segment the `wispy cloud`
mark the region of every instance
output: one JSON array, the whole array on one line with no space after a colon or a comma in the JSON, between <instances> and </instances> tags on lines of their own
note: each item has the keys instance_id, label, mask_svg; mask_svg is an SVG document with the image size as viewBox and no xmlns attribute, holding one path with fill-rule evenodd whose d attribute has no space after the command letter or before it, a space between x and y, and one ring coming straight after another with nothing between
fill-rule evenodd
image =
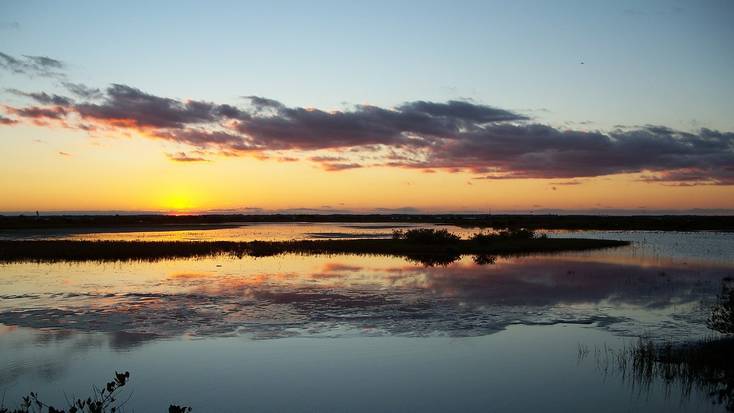
<instances>
[{"instance_id":1,"label":"wispy cloud","mask_svg":"<svg viewBox=\"0 0 734 413\"><path fill-rule=\"evenodd\" d=\"M341 171L345 170L361 168L363 165L356 163L340 163L324 163L321 165L323 170L330 171Z\"/></svg>"},{"instance_id":2,"label":"wispy cloud","mask_svg":"<svg viewBox=\"0 0 734 413\"><path fill-rule=\"evenodd\" d=\"M0 52L0 68L15 74L22 74L30 76L61 78L66 77L62 70L66 68L64 63L58 60L49 57L43 56L24 55L19 57L14 57L10 55Z\"/></svg>"},{"instance_id":3,"label":"wispy cloud","mask_svg":"<svg viewBox=\"0 0 734 413\"><path fill-rule=\"evenodd\" d=\"M17 120L5 117L2 115L0 115L0 125L12 125L17 123L18 122Z\"/></svg>"},{"instance_id":4,"label":"wispy cloud","mask_svg":"<svg viewBox=\"0 0 734 413\"><path fill-rule=\"evenodd\" d=\"M209 160L201 156L191 155L184 152L177 152L179 153L167 154L167 155L170 160L177 162L208 162Z\"/></svg>"},{"instance_id":5,"label":"wispy cloud","mask_svg":"<svg viewBox=\"0 0 734 413\"><path fill-rule=\"evenodd\" d=\"M551 182L552 185L557 186L573 186L582 184L582 181L576 180L571 180L569 181L563 181Z\"/></svg>"},{"instance_id":6,"label":"wispy cloud","mask_svg":"<svg viewBox=\"0 0 734 413\"><path fill-rule=\"evenodd\" d=\"M62 82L62 85L70 92L80 98L89 99L98 99L103 97L101 90L97 88L93 88L80 83Z\"/></svg>"}]
</instances>

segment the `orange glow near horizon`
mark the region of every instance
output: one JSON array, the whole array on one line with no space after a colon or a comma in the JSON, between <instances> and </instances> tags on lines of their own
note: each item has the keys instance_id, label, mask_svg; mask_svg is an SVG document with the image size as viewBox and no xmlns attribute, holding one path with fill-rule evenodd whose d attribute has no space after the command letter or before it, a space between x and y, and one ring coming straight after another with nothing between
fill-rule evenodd
<instances>
[{"instance_id":1,"label":"orange glow near horizon","mask_svg":"<svg viewBox=\"0 0 734 413\"><path fill-rule=\"evenodd\" d=\"M2 156L2 194L0 211L156 211L176 213L253 208L268 210L302 208L365 211L381 208L414 208L424 211L472 211L481 212L550 209L653 209L734 208L734 192L731 186L669 186L639 181L639 174L615 175L586 179L527 179L483 180L468 172L425 171L385 167L370 167L336 171L327 171L310 161L280 162L276 158L258 159L251 157L212 157L210 162L172 162L165 154L179 152L181 148L165 141L122 137L102 139L67 130L50 130L29 126L0 129L0 152ZM70 156L58 155L62 151Z\"/></svg>"}]
</instances>

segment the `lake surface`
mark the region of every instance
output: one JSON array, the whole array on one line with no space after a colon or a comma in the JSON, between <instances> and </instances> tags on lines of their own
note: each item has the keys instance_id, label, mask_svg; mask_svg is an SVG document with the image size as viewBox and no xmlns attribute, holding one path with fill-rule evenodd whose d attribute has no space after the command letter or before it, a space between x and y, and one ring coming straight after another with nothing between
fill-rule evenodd
<instances>
[{"instance_id":1,"label":"lake surface","mask_svg":"<svg viewBox=\"0 0 734 413\"><path fill-rule=\"evenodd\" d=\"M554 231L549 236L574 236L632 240L632 246L598 251L477 260L469 255L447 266L428 267L396 257L341 255L187 259L120 263L17 263L0 265L0 392L5 392L6 403L35 390L47 401L63 404L64 394L86 395L92 384L106 383L115 371L131 371L129 411L163 411L172 402L192 405L195 411L634 411L723 411L704 394L695 390L683 398L681 389L656 382L643 389L593 359L580 357L579 346L621 348L644 336L659 340L684 341L710 335L703 323L724 277L734 276L734 233L697 233ZM233 240L389 236L393 228L382 224L338 224L263 224L204 230L43 234L22 234L21 238ZM450 231L465 235L476 231L449 227Z\"/></svg>"}]
</instances>

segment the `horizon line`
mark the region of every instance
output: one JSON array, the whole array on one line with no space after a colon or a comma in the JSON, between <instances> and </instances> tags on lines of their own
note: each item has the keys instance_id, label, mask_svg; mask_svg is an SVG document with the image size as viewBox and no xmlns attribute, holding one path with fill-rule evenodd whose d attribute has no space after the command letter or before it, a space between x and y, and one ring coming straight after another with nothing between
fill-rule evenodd
<instances>
[{"instance_id":1,"label":"horizon line","mask_svg":"<svg viewBox=\"0 0 734 413\"><path fill-rule=\"evenodd\" d=\"M424 209L409 207L399 208L343 209L321 208L288 208L280 209L246 208L198 210L36 210L30 210L0 211L0 217L39 216L45 217L64 216L105 216L124 215L128 216L143 215L152 215L169 216L173 215L188 216L215 216L238 215L242 216L297 215L382 215L388 216L403 215L462 215L471 216L482 215L486 216L497 215L608 215L699 215L706 216L721 215L725 216L734 215L734 209L722 208L651 209L643 208L586 208L572 209L554 208L518 209L456 210Z\"/></svg>"}]
</instances>

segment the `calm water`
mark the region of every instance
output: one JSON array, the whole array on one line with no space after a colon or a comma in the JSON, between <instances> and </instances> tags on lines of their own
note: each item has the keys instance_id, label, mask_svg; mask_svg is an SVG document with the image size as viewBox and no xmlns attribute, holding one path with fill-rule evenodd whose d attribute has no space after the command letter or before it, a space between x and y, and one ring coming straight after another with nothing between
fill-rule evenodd
<instances>
[{"instance_id":1,"label":"calm water","mask_svg":"<svg viewBox=\"0 0 734 413\"><path fill-rule=\"evenodd\" d=\"M0 389L11 402L29 391L38 391L48 401L62 403L66 394L86 395L91 384L105 382L115 370L129 370L133 376L127 392L134 391L127 408L137 411L163 411L172 401L192 405L196 411L401 411L408 410L539 411L722 411L697 391L682 399L680 389L657 383L643 390L591 360L578 360L578 345L620 347L643 335L662 340L687 340L711 334L702 324L724 276L734 276L734 233L584 232L552 232L551 236L582 236L633 240L633 246L591 252L504 258L481 266L470 256L444 267L427 267L398 258L367 256L309 256L289 255L261 258L214 258L155 262L47 264L24 263L0 265ZM275 239L390 234L392 228L369 224L270 224L195 231L57 234L53 237L99 239Z\"/></svg>"},{"instance_id":2,"label":"calm water","mask_svg":"<svg viewBox=\"0 0 734 413\"><path fill-rule=\"evenodd\" d=\"M10 230L0 231L0 239L69 239L92 240L132 240L155 241L250 241L254 240L271 241L314 239L373 238L389 238L394 230L417 228L445 228L457 234L467 235L477 231L451 226L441 226L429 224L400 223L396 224L370 223L238 223L224 224L213 229L203 225L201 229L174 230L165 231L159 228L147 230L131 230L123 232L99 228L44 230Z\"/></svg>"}]
</instances>

